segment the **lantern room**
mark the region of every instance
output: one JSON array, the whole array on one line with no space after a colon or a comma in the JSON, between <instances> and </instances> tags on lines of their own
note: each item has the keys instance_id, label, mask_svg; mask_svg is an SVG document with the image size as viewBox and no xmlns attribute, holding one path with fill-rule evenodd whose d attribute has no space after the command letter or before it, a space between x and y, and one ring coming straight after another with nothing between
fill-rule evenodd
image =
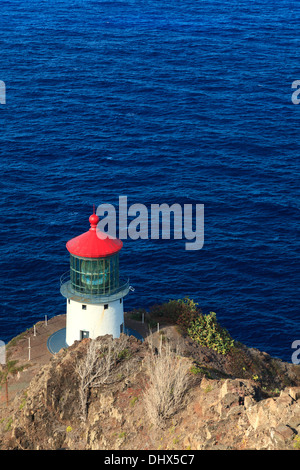
<instances>
[{"instance_id":1,"label":"lantern room","mask_svg":"<svg viewBox=\"0 0 300 470\"><path fill-rule=\"evenodd\" d=\"M71 285L74 290L81 293L87 294L104 295L104 294L108 295L113 292L119 287L119 254L117 253L109 257L103 258L82 258L70 254L70 275Z\"/></svg>"}]
</instances>

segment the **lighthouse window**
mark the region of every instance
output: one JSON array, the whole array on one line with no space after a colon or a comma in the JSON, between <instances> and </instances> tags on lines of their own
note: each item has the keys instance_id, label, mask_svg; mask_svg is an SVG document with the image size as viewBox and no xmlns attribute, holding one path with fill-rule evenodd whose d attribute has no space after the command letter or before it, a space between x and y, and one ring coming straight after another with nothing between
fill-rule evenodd
<instances>
[{"instance_id":1,"label":"lighthouse window","mask_svg":"<svg viewBox=\"0 0 300 470\"><path fill-rule=\"evenodd\" d=\"M87 308L87 306L83 304L82 306L82 310L86 310Z\"/></svg>"},{"instance_id":2,"label":"lighthouse window","mask_svg":"<svg viewBox=\"0 0 300 470\"><path fill-rule=\"evenodd\" d=\"M104 307L104 309L108 309L108 304L105 304Z\"/></svg>"},{"instance_id":3,"label":"lighthouse window","mask_svg":"<svg viewBox=\"0 0 300 470\"><path fill-rule=\"evenodd\" d=\"M109 295L119 288L119 255L118 254L105 258L81 258L70 255L70 276L71 284L74 290L86 294L105 295Z\"/></svg>"}]
</instances>

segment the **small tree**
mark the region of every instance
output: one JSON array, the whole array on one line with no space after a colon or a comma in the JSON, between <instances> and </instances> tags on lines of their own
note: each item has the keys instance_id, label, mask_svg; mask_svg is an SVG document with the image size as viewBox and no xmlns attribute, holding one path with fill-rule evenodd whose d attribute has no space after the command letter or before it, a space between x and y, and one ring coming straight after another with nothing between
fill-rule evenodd
<instances>
[{"instance_id":1,"label":"small tree","mask_svg":"<svg viewBox=\"0 0 300 470\"><path fill-rule=\"evenodd\" d=\"M7 361L5 365L3 366L3 370L0 374L0 385L5 382L6 394L6 400L7 406L9 401L8 392L8 385L9 377L15 375L19 372L23 370L24 366L21 366L17 367L16 365L18 361L16 360L9 360L11 361Z\"/></svg>"},{"instance_id":2,"label":"small tree","mask_svg":"<svg viewBox=\"0 0 300 470\"><path fill-rule=\"evenodd\" d=\"M75 369L75 370L79 377L79 394L81 414L82 421L85 421L87 416L87 406L89 394L92 387L97 387L109 383L112 378L112 373L118 359L123 357L122 353L128 344L128 338L126 335L122 334L119 339L113 339L112 337L90 340L85 356L80 360Z\"/></svg>"}]
</instances>

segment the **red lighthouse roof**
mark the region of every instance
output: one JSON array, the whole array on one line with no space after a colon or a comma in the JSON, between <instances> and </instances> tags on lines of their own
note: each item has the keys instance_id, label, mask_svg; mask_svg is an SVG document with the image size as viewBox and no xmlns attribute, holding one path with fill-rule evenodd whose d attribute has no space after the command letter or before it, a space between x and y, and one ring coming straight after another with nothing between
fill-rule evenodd
<instances>
[{"instance_id":1,"label":"red lighthouse roof","mask_svg":"<svg viewBox=\"0 0 300 470\"><path fill-rule=\"evenodd\" d=\"M99 217L94 213L88 218L91 225L90 229L86 232L68 241L66 245L67 250L73 255L81 257L92 258L97 258L110 256L120 251L123 245L122 241L116 238L112 238L107 234L97 230L97 225L99 221Z\"/></svg>"}]
</instances>

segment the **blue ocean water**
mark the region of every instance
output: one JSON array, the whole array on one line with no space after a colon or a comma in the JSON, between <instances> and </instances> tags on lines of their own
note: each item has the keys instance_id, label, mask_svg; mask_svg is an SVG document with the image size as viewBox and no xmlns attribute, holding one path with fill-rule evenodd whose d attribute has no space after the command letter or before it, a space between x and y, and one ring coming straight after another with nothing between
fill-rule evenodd
<instances>
[{"instance_id":1,"label":"blue ocean water","mask_svg":"<svg viewBox=\"0 0 300 470\"><path fill-rule=\"evenodd\" d=\"M200 304L204 313L215 311L219 320L236 339L287 361L291 361L292 341L300 339L298 306L299 294L298 222L299 218L299 106L291 104L292 82L299 78L299 49L298 39L300 8L295 2L283 0L209 0L205 1L180 0L123 0L111 1L89 0L2 0L0 20L0 79L6 83L6 105L0 105L1 139L1 290L0 339L6 341L39 320L65 312L65 300L59 293L59 278L68 268L67 240L89 229L88 219L94 204L110 203L117 207L119 195L127 196L128 203L205 204L205 241L201 251L186 251L183 240L124 240L121 261L122 272L128 275L135 290L125 300L126 309L149 305L188 295Z\"/></svg>"}]
</instances>

